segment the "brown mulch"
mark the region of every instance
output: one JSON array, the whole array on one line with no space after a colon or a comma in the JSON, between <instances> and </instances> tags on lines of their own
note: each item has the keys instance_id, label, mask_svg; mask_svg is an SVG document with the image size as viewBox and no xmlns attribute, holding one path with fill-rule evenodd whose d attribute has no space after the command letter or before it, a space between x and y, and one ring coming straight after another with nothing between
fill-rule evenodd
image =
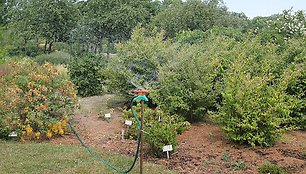
<instances>
[{"instance_id":1,"label":"brown mulch","mask_svg":"<svg viewBox=\"0 0 306 174\"><path fill-rule=\"evenodd\" d=\"M254 174L258 173L258 166L268 161L283 167L287 169L290 173L299 174L306 174L306 131L296 131L288 133L278 142L273 147L267 148L262 148L258 147L254 148L236 145L226 140L224 135L218 127L212 124L206 123L193 124L191 129L185 132L177 138L179 143L176 153L171 154L170 159L163 158L159 159L152 157L146 156L147 160L164 165L171 169L183 174ZM136 147L136 141L123 139L121 134L126 128L123 124L120 109L116 108L105 108L100 113L99 108L105 106L107 101L113 96L106 95L101 97L94 97L84 98L80 100L81 108L76 112L73 123L83 138L89 146L99 149L103 149L117 153L128 155L134 155ZM75 136L71 133L58 138L48 143L80 144ZM112 116L108 121L102 118L104 114L109 112Z\"/></svg>"}]
</instances>

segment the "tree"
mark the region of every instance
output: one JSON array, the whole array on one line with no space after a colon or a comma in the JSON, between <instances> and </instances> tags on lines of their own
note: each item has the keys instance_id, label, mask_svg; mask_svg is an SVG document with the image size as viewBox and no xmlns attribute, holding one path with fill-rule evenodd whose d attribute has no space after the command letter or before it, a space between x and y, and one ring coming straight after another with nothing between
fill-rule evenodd
<instances>
[{"instance_id":1,"label":"tree","mask_svg":"<svg viewBox=\"0 0 306 174\"><path fill-rule=\"evenodd\" d=\"M59 41L68 41L69 33L76 23L76 18L77 14L74 5L71 1L67 0L60 0L62 1L54 0L33 0L29 1L25 0L20 0L11 10L11 18L10 23L16 34L23 38L25 44L32 39L36 39L43 38L45 41L45 51L50 52L52 47L52 43Z\"/></svg>"},{"instance_id":2,"label":"tree","mask_svg":"<svg viewBox=\"0 0 306 174\"><path fill-rule=\"evenodd\" d=\"M120 0L116 1L102 0L90 0L84 3L85 7L82 7L84 16L81 26L88 26L92 31L95 40L99 41L95 43L96 47L100 48L102 43L102 39L106 39L109 43L108 47L114 42L128 39L131 35L133 29L139 24L145 24L149 18L149 11L148 4L151 2L148 0L138 0L130 1Z\"/></svg>"},{"instance_id":3,"label":"tree","mask_svg":"<svg viewBox=\"0 0 306 174\"><path fill-rule=\"evenodd\" d=\"M1 15L0 20L0 24L1 26L4 22L3 16L4 16L5 1L6 0L1 0L0 3L0 17Z\"/></svg>"},{"instance_id":4,"label":"tree","mask_svg":"<svg viewBox=\"0 0 306 174\"><path fill-rule=\"evenodd\" d=\"M183 2L174 0L172 1L168 1L164 2L164 6L161 11L152 19L152 24L166 31L166 36L172 38L181 31L188 30L201 30L205 31L211 28L216 24L216 20L220 12L226 9L224 7L222 4L222 1L216 0L205 1L197 0L190 0Z\"/></svg>"}]
</instances>

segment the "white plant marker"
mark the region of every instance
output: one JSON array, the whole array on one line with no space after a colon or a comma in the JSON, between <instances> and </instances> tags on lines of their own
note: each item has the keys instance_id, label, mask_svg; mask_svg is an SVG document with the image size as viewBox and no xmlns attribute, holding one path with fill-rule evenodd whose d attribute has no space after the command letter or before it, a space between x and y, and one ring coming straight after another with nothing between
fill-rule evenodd
<instances>
[{"instance_id":1,"label":"white plant marker","mask_svg":"<svg viewBox=\"0 0 306 174\"><path fill-rule=\"evenodd\" d=\"M133 123L131 120L125 120L125 123L123 124L127 125L127 132L128 132L130 127ZM123 134L122 135L122 139L124 139L124 130L122 130Z\"/></svg>"},{"instance_id":2,"label":"white plant marker","mask_svg":"<svg viewBox=\"0 0 306 174\"><path fill-rule=\"evenodd\" d=\"M125 120L125 125L130 126L131 126L133 122L130 120Z\"/></svg>"},{"instance_id":3,"label":"white plant marker","mask_svg":"<svg viewBox=\"0 0 306 174\"><path fill-rule=\"evenodd\" d=\"M7 136L10 137L17 137L17 133L16 132L12 132Z\"/></svg>"},{"instance_id":4,"label":"white plant marker","mask_svg":"<svg viewBox=\"0 0 306 174\"><path fill-rule=\"evenodd\" d=\"M167 154L167 155L168 160L170 158L169 155L169 151L172 151L173 150L172 145L167 145L163 147L163 152L166 152Z\"/></svg>"},{"instance_id":5,"label":"white plant marker","mask_svg":"<svg viewBox=\"0 0 306 174\"><path fill-rule=\"evenodd\" d=\"M103 116L106 118L111 118L111 114L109 113L108 113Z\"/></svg>"}]
</instances>

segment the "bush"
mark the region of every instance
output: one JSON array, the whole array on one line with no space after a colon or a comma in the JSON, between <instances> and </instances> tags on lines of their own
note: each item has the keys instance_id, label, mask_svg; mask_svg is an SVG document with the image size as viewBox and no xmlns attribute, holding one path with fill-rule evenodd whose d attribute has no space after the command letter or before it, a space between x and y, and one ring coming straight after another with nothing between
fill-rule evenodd
<instances>
[{"instance_id":1,"label":"bush","mask_svg":"<svg viewBox=\"0 0 306 174\"><path fill-rule=\"evenodd\" d=\"M193 44L201 42L205 37L206 36L204 31L200 30L196 30L192 31L181 31L180 33L176 34L175 38L174 38L176 42L183 44Z\"/></svg>"},{"instance_id":2,"label":"bush","mask_svg":"<svg viewBox=\"0 0 306 174\"><path fill-rule=\"evenodd\" d=\"M297 45L301 45L305 44L305 39L302 39L302 42L298 40L292 40L288 43L288 47L284 51L286 55L288 64L289 63L297 65L295 71L299 71L301 72L297 78L296 78L289 82L289 83L286 90L287 94L299 101L297 103L292 110L292 112L286 126L293 127L299 129L306 129L306 50L305 48L301 48Z\"/></svg>"},{"instance_id":3,"label":"bush","mask_svg":"<svg viewBox=\"0 0 306 174\"><path fill-rule=\"evenodd\" d=\"M0 130L0 137L3 138L7 137L9 133L13 131L17 132L21 140L27 139L50 138L56 134L62 135L65 131L68 119L74 112L75 105L77 101L74 85L64 76L49 64L47 64L40 66L30 60L24 59L19 61L6 61L2 67L5 73L1 73L0 78Z\"/></svg>"},{"instance_id":4,"label":"bush","mask_svg":"<svg viewBox=\"0 0 306 174\"><path fill-rule=\"evenodd\" d=\"M87 56L73 58L70 63L68 67L68 72L71 79L74 84L75 84L78 91L78 95L83 96L81 97L99 95L104 91L103 87L105 79L104 74L104 69L107 63L106 58L102 56L98 55L85 55Z\"/></svg>"},{"instance_id":5,"label":"bush","mask_svg":"<svg viewBox=\"0 0 306 174\"><path fill-rule=\"evenodd\" d=\"M157 157L161 157L163 154L162 150L165 145L172 145L174 151L176 150L177 142L177 138L176 140L177 134L174 125L161 123L162 122L157 122L156 124L150 125L152 126L148 128L148 135L145 136L146 143L150 144L149 145L149 152L155 156Z\"/></svg>"},{"instance_id":6,"label":"bush","mask_svg":"<svg viewBox=\"0 0 306 174\"><path fill-rule=\"evenodd\" d=\"M117 56L112 59L108 65L108 79L107 83L109 87L109 89L116 93L127 95L129 91L135 88L135 85L150 88L154 82L156 82L158 78L158 71L162 64L173 58L176 52L175 47L169 40L164 41L163 33L155 33L150 36L146 36L144 29L140 28L136 28L131 38L128 42L116 45L117 52Z\"/></svg>"},{"instance_id":7,"label":"bush","mask_svg":"<svg viewBox=\"0 0 306 174\"><path fill-rule=\"evenodd\" d=\"M43 51L42 51L38 48L36 44L34 44L30 43L30 44L25 45L21 47L14 47L9 50L8 55L9 56L13 57L14 56L18 56L22 57L24 56L33 57L38 56L38 55L43 53Z\"/></svg>"},{"instance_id":8,"label":"bush","mask_svg":"<svg viewBox=\"0 0 306 174\"><path fill-rule=\"evenodd\" d=\"M163 112L158 108L154 110L150 109L146 107L144 115L145 115L144 119L145 123L144 129L146 133L145 134L145 140L149 145L149 151L156 156L162 156L162 150L163 146L172 144L174 150L176 149L177 141L176 139L177 135L182 133L186 130L190 128L190 123L185 121L182 117L177 116L173 115L168 115ZM128 111L124 111L124 119L132 120L133 124L126 133L125 137L136 139L137 137L137 133L138 129L136 124L136 120L132 116L131 110L126 110ZM135 108L137 116L140 116L141 110L141 106L139 103Z\"/></svg>"},{"instance_id":9,"label":"bush","mask_svg":"<svg viewBox=\"0 0 306 174\"><path fill-rule=\"evenodd\" d=\"M70 51L71 47L68 43L62 42L56 42L53 44L53 48L52 49L56 51L62 52L66 52L66 53Z\"/></svg>"},{"instance_id":10,"label":"bush","mask_svg":"<svg viewBox=\"0 0 306 174\"><path fill-rule=\"evenodd\" d=\"M41 65L46 63L50 63L58 65L59 64L65 64L65 65L69 64L70 60L70 54L64 52L58 51L54 51L56 52L53 52L49 54L42 54L35 57L35 61L39 64Z\"/></svg>"},{"instance_id":11,"label":"bush","mask_svg":"<svg viewBox=\"0 0 306 174\"><path fill-rule=\"evenodd\" d=\"M221 79L223 69L226 63L225 55L227 55L227 49L231 47L231 42L227 39L220 37L213 37L214 42L206 45L206 44L188 46L183 46L179 51L179 53L176 58L171 60L160 69L159 74L159 80L155 88L150 95L156 103L160 106L162 110L170 114L176 114L184 117L189 121L196 121L204 119L208 110L215 110L220 91L218 91L216 84Z\"/></svg>"},{"instance_id":12,"label":"bush","mask_svg":"<svg viewBox=\"0 0 306 174\"><path fill-rule=\"evenodd\" d=\"M286 124L290 118L290 113L299 100L286 94L286 89L289 83L298 77L301 71L297 69L295 64L285 64L285 58L276 54L277 47L270 45L263 46L256 39L239 44L232 50L230 54L236 57L225 74L222 93L223 101L219 108L219 112L217 118L229 139L242 144L248 144L254 146L258 145L263 146L271 146L278 138L280 134L286 127L280 126Z\"/></svg>"},{"instance_id":13,"label":"bush","mask_svg":"<svg viewBox=\"0 0 306 174\"><path fill-rule=\"evenodd\" d=\"M260 174L286 174L287 172L282 168L274 164L272 164L269 162L265 162L265 163L258 167L258 170Z\"/></svg>"}]
</instances>

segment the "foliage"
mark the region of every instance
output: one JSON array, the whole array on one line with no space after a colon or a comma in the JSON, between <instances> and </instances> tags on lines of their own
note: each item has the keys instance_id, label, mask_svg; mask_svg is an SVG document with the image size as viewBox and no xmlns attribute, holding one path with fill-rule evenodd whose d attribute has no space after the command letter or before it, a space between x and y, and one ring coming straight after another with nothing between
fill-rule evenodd
<instances>
[{"instance_id":1,"label":"foliage","mask_svg":"<svg viewBox=\"0 0 306 174\"><path fill-rule=\"evenodd\" d=\"M108 65L108 85L114 92L122 94L127 94L129 90L130 90L136 87L133 85L139 86L143 86L149 89L155 81L156 83L158 76L158 71L162 64L166 63L170 59L175 56L176 46L172 44L169 40L165 41L163 39L163 33L153 33L152 36L146 36L144 28L136 28L131 38L128 42L116 45L117 51L117 56L112 59Z\"/></svg>"},{"instance_id":2,"label":"foliage","mask_svg":"<svg viewBox=\"0 0 306 174\"><path fill-rule=\"evenodd\" d=\"M270 146L276 141L280 134L286 127L280 126L287 123L290 119L290 114L295 105L299 102L297 99L286 94L286 89L289 83L299 77L301 72L299 65L291 64L285 64L286 56L276 55L277 47L270 45L261 45L259 40L254 39L250 41L248 40L238 45L229 53L236 57L225 74L223 84L222 94L223 102L219 108L219 112L217 118L221 124L229 139L241 143L245 143L253 146L257 145L266 146Z\"/></svg>"},{"instance_id":3,"label":"foliage","mask_svg":"<svg viewBox=\"0 0 306 174\"><path fill-rule=\"evenodd\" d=\"M231 154L228 152L224 152L222 156L222 160L226 162L229 162L231 158Z\"/></svg>"},{"instance_id":4,"label":"foliage","mask_svg":"<svg viewBox=\"0 0 306 174\"><path fill-rule=\"evenodd\" d=\"M59 64L65 64L65 65L69 64L71 58L70 54L64 52L58 51L54 51L56 52L53 52L49 54L42 54L35 57L35 61L39 64L45 64L46 62L58 65Z\"/></svg>"},{"instance_id":5,"label":"foliage","mask_svg":"<svg viewBox=\"0 0 306 174\"><path fill-rule=\"evenodd\" d=\"M169 124L159 123L155 124L153 124L148 130L148 134L145 139L146 139L146 141L149 145L149 151L155 156L160 157L163 155L162 152L163 147L167 145L172 145L174 152L178 143L177 142L177 138L176 140L177 134L173 125Z\"/></svg>"},{"instance_id":6,"label":"foliage","mask_svg":"<svg viewBox=\"0 0 306 174\"><path fill-rule=\"evenodd\" d=\"M0 16L1 14L0 21L0 25L1 27L4 23L5 22L3 16L5 16L5 1L1 0L0 3Z\"/></svg>"},{"instance_id":7,"label":"foliage","mask_svg":"<svg viewBox=\"0 0 306 174\"><path fill-rule=\"evenodd\" d=\"M177 0L171 1L164 1L160 11L157 15L153 17L151 25L158 27L160 29L165 31L166 37L170 38L174 38L178 33L185 31L195 31L193 30L206 31L216 27L233 28L243 32L247 31L248 26L249 22L248 18L242 13L228 12L226 7L222 0L206 0L208 1L195 0L183 1Z\"/></svg>"},{"instance_id":8,"label":"foliage","mask_svg":"<svg viewBox=\"0 0 306 174\"><path fill-rule=\"evenodd\" d=\"M215 40L208 44L203 44L181 47L177 56L162 67L159 72L159 80L154 91L152 91L150 95L153 99L161 108L161 109L170 114L177 114L184 117L189 121L195 121L202 120L205 116L208 110L214 110L220 91L217 90L216 83L221 76L223 67L226 63L226 60L222 58L229 53L226 52L231 46L231 40L221 37L212 37L207 40Z\"/></svg>"},{"instance_id":9,"label":"foliage","mask_svg":"<svg viewBox=\"0 0 306 174\"><path fill-rule=\"evenodd\" d=\"M1 66L2 72L0 79L1 84L0 89L0 130L1 138L7 137L10 132L15 131L21 140L34 138L38 139L43 138L50 138L54 135L58 134L60 135L64 134L67 122L70 116L74 111L75 105L77 101L74 85L49 64L39 66L30 60L24 59L16 62L12 61L7 61Z\"/></svg>"},{"instance_id":10,"label":"foliage","mask_svg":"<svg viewBox=\"0 0 306 174\"><path fill-rule=\"evenodd\" d=\"M77 15L76 10L71 1L67 0L58 1L56 0L34 0L30 1L21 1L14 6L10 11L10 22L11 28L15 31L16 35L20 36L24 41L25 46L29 40L43 38L45 41L45 51L51 52L52 44L58 41L65 41L68 39L69 33L75 25Z\"/></svg>"},{"instance_id":11,"label":"foliage","mask_svg":"<svg viewBox=\"0 0 306 174\"><path fill-rule=\"evenodd\" d=\"M300 37L304 35L306 31L306 17L304 12L302 11L293 12L291 8L290 10L284 10L282 14L275 20L273 20L268 22L269 25L268 26L275 29L282 37L283 35L283 39L287 40L294 37Z\"/></svg>"},{"instance_id":12,"label":"foliage","mask_svg":"<svg viewBox=\"0 0 306 174\"><path fill-rule=\"evenodd\" d=\"M157 15L153 17L152 24L165 31L167 37L173 38L176 34L182 31L193 30L206 30L212 28L216 20L216 13L222 9L218 7L219 1L213 6L209 6L212 4L208 3L213 1L190 0L185 2L177 3L172 3L165 8L160 11Z\"/></svg>"},{"instance_id":13,"label":"foliage","mask_svg":"<svg viewBox=\"0 0 306 174\"><path fill-rule=\"evenodd\" d=\"M68 72L72 82L75 84L79 95L84 97L85 96L89 96L98 95L102 93L103 91L103 86L105 78L104 77L104 69L107 63L106 59L104 56L98 55L85 55L82 57L76 57L72 59L68 66Z\"/></svg>"},{"instance_id":14,"label":"foliage","mask_svg":"<svg viewBox=\"0 0 306 174\"><path fill-rule=\"evenodd\" d=\"M144 128L145 132L145 140L149 145L149 151L153 154L157 156L162 156L162 150L163 146L168 145L172 145L175 151L177 143L176 136L182 133L186 130L190 128L190 123L186 122L182 117L171 115L166 114L158 108L154 110L150 109L146 107L144 115L145 124ZM133 125L129 128L127 133L125 137L137 139L137 130L138 130L135 119L132 115L131 110L126 110L128 111L124 111L124 115L123 118L129 120L133 120ZM139 103L135 108L137 116L141 116L141 106Z\"/></svg>"},{"instance_id":15,"label":"foliage","mask_svg":"<svg viewBox=\"0 0 306 174\"><path fill-rule=\"evenodd\" d=\"M90 39L83 43L87 43L83 46L87 47L91 44L98 52L102 45L102 42L105 38L109 44L108 50L112 43L128 39L131 35L133 29L139 24L145 24L150 17L149 9L148 9L150 1L146 0L142 0L126 1L124 0L114 1L88 0L84 5L81 10L83 14L84 19L80 21L79 25L74 32L77 34L76 40L82 40L89 37ZM81 44L83 42L78 42Z\"/></svg>"},{"instance_id":16,"label":"foliage","mask_svg":"<svg viewBox=\"0 0 306 174\"><path fill-rule=\"evenodd\" d=\"M231 165L231 168L234 170L245 170L247 166L246 165L244 161L243 160L239 160L235 162Z\"/></svg>"},{"instance_id":17,"label":"foliage","mask_svg":"<svg viewBox=\"0 0 306 174\"><path fill-rule=\"evenodd\" d=\"M10 57L35 57L39 55L44 53L41 49L37 47L37 45L33 42L31 41L24 45L20 46L17 45L22 44L18 41L20 40L16 40L13 47L9 49L7 55Z\"/></svg>"},{"instance_id":18,"label":"foliage","mask_svg":"<svg viewBox=\"0 0 306 174\"><path fill-rule=\"evenodd\" d=\"M175 38L174 38L176 42L183 44L189 43L187 44L193 44L201 42L204 38L205 36L205 32L200 30L196 30L192 31L183 31L177 34Z\"/></svg>"},{"instance_id":19,"label":"foliage","mask_svg":"<svg viewBox=\"0 0 306 174\"><path fill-rule=\"evenodd\" d=\"M306 17L304 12L302 11L298 11L294 12L291 8L290 10L284 10L283 13L277 15L273 15L269 17L257 17L252 20L251 29L252 27L254 31L253 32L257 35L261 37L262 43L272 43L276 44L280 46L280 48L285 47L287 43L286 42L292 38L300 38L304 36L306 31Z\"/></svg>"},{"instance_id":20,"label":"foliage","mask_svg":"<svg viewBox=\"0 0 306 174\"><path fill-rule=\"evenodd\" d=\"M245 33L250 27L250 21L247 16L243 13L230 12L226 11L222 10L224 11L219 12L219 14L216 20L216 23L214 28L228 28L241 31L239 32L241 33Z\"/></svg>"},{"instance_id":21,"label":"foliage","mask_svg":"<svg viewBox=\"0 0 306 174\"><path fill-rule=\"evenodd\" d=\"M282 168L275 164L273 164L269 162L265 162L265 163L258 167L258 170L260 174L286 174L287 172Z\"/></svg>"},{"instance_id":22,"label":"foliage","mask_svg":"<svg viewBox=\"0 0 306 174\"><path fill-rule=\"evenodd\" d=\"M287 47L283 51L285 55L287 63L296 64L296 71L300 71L301 73L287 85L286 93L294 98L299 101L297 103L292 110L292 113L290 114L290 118L286 124L286 126L293 127L296 129L306 129L306 51L305 47L300 47L300 45L305 45L306 41L305 38L301 38L303 39L292 39L288 41Z\"/></svg>"}]
</instances>

